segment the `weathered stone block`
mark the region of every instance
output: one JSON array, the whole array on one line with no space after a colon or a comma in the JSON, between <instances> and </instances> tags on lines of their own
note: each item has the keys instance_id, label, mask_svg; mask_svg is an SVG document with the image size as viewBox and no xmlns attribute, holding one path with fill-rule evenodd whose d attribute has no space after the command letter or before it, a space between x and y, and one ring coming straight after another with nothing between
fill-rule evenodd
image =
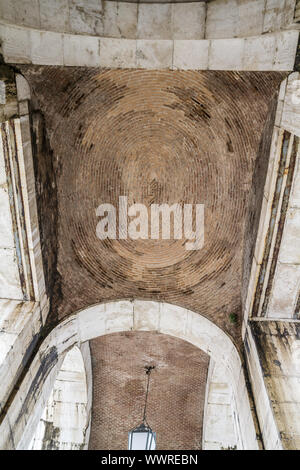
<instances>
[{"instance_id":1,"label":"weathered stone block","mask_svg":"<svg viewBox=\"0 0 300 470\"><path fill-rule=\"evenodd\" d=\"M149 4L141 3L138 10L138 29L137 33L139 39L172 39L172 5L168 4L157 4L153 3Z\"/></svg>"},{"instance_id":2,"label":"weathered stone block","mask_svg":"<svg viewBox=\"0 0 300 470\"><path fill-rule=\"evenodd\" d=\"M245 70L252 70L256 71L263 70L271 70L273 67L275 52L275 35L266 35L262 37L246 38L245 41L245 45L244 56L243 61Z\"/></svg>"},{"instance_id":3,"label":"weathered stone block","mask_svg":"<svg viewBox=\"0 0 300 470\"><path fill-rule=\"evenodd\" d=\"M139 68L156 69L171 68L172 64L173 46L173 41L165 40L137 40L137 49L136 53L137 59L137 67Z\"/></svg>"},{"instance_id":4,"label":"weathered stone block","mask_svg":"<svg viewBox=\"0 0 300 470\"><path fill-rule=\"evenodd\" d=\"M218 38L222 39L227 38L231 38L236 37L238 33L237 29L238 21L238 9L237 0L216 0L207 3L206 30L206 38Z\"/></svg>"},{"instance_id":5,"label":"weathered stone block","mask_svg":"<svg viewBox=\"0 0 300 470\"><path fill-rule=\"evenodd\" d=\"M186 40L174 40L174 48L173 67L174 69L189 70L206 70L208 66L209 41L207 40L194 41L192 40L184 41Z\"/></svg>"},{"instance_id":6,"label":"weathered stone block","mask_svg":"<svg viewBox=\"0 0 300 470\"><path fill-rule=\"evenodd\" d=\"M206 7L205 2L192 2L194 3L176 4L176 3L172 5L173 9L173 39L204 39L205 29Z\"/></svg>"},{"instance_id":7,"label":"weathered stone block","mask_svg":"<svg viewBox=\"0 0 300 470\"><path fill-rule=\"evenodd\" d=\"M17 261L17 257L15 249L9 248L0 248L0 297L5 298L18 299L23 300L23 294L20 281L18 266Z\"/></svg>"},{"instance_id":8,"label":"weathered stone block","mask_svg":"<svg viewBox=\"0 0 300 470\"><path fill-rule=\"evenodd\" d=\"M276 34L276 48L275 52L273 70L293 71L298 42L299 32L297 31L284 31L284 32Z\"/></svg>"},{"instance_id":9,"label":"weathered stone block","mask_svg":"<svg viewBox=\"0 0 300 470\"><path fill-rule=\"evenodd\" d=\"M104 16L103 20L104 24L104 35L108 37L124 38L131 39L135 39L137 35L137 19L138 5L135 3L129 3L105 1L105 5Z\"/></svg>"},{"instance_id":10,"label":"weathered stone block","mask_svg":"<svg viewBox=\"0 0 300 470\"><path fill-rule=\"evenodd\" d=\"M287 211L282 241L280 248L279 256L279 260L283 263L300 264L300 246L299 242L300 238L300 209L292 208Z\"/></svg>"},{"instance_id":11,"label":"weathered stone block","mask_svg":"<svg viewBox=\"0 0 300 470\"><path fill-rule=\"evenodd\" d=\"M63 42L64 40L64 65L71 66L81 66L94 67L99 66L100 62L100 54L99 56L100 44L99 39L95 37L82 36L70 35L64 35Z\"/></svg>"},{"instance_id":12,"label":"weathered stone block","mask_svg":"<svg viewBox=\"0 0 300 470\"><path fill-rule=\"evenodd\" d=\"M88 3L83 0L69 0L70 16L70 31L79 34L103 35L104 31L103 14L104 14L103 7L103 2L99 2L98 0L89 0Z\"/></svg>"},{"instance_id":13,"label":"weathered stone block","mask_svg":"<svg viewBox=\"0 0 300 470\"><path fill-rule=\"evenodd\" d=\"M243 37L260 35L263 29L264 13L264 2L260 0L238 0L238 17L237 34L239 37Z\"/></svg>"},{"instance_id":14,"label":"weathered stone block","mask_svg":"<svg viewBox=\"0 0 300 470\"><path fill-rule=\"evenodd\" d=\"M280 30L284 24L285 16L285 11L284 13L285 5L285 0L267 0L265 8L264 21L263 28L263 32L271 32Z\"/></svg>"},{"instance_id":15,"label":"weathered stone block","mask_svg":"<svg viewBox=\"0 0 300 470\"><path fill-rule=\"evenodd\" d=\"M156 302L135 300L133 305L134 325L134 330L145 331L159 330L159 320L160 316L159 307L160 304Z\"/></svg>"},{"instance_id":16,"label":"weathered stone block","mask_svg":"<svg viewBox=\"0 0 300 470\"><path fill-rule=\"evenodd\" d=\"M69 7L68 0L51 0L49 3L49 0L39 0L40 8L40 17L41 23L40 28L49 31L66 32L70 31L69 11Z\"/></svg>"},{"instance_id":17,"label":"weathered stone block","mask_svg":"<svg viewBox=\"0 0 300 470\"><path fill-rule=\"evenodd\" d=\"M31 57L32 63L42 65L63 65L63 35L58 33L47 32L33 31L33 29L30 33L31 47Z\"/></svg>"},{"instance_id":18,"label":"weathered stone block","mask_svg":"<svg viewBox=\"0 0 300 470\"><path fill-rule=\"evenodd\" d=\"M293 318L295 310L296 303L298 299L299 291L300 265L286 265L278 262L276 269L273 284L272 294L269 303L267 313L267 317L272 318Z\"/></svg>"},{"instance_id":19,"label":"weathered stone block","mask_svg":"<svg viewBox=\"0 0 300 470\"><path fill-rule=\"evenodd\" d=\"M241 70L243 67L243 63L244 39L216 39L211 41L211 46L209 58L209 69L214 70Z\"/></svg>"},{"instance_id":20,"label":"weathered stone block","mask_svg":"<svg viewBox=\"0 0 300 470\"><path fill-rule=\"evenodd\" d=\"M26 100L30 100L31 98L31 94L29 85L26 79L20 74L16 74L16 79L17 93L18 99L19 101Z\"/></svg>"},{"instance_id":21,"label":"weathered stone block","mask_svg":"<svg viewBox=\"0 0 300 470\"><path fill-rule=\"evenodd\" d=\"M0 248L8 248L13 249L15 245L11 213L10 202L8 191L8 187L2 186L0 189Z\"/></svg>"},{"instance_id":22,"label":"weathered stone block","mask_svg":"<svg viewBox=\"0 0 300 470\"><path fill-rule=\"evenodd\" d=\"M2 48L3 52L6 62L11 63L30 63L31 61L30 31L25 29L10 26L0 25L0 34L2 41Z\"/></svg>"},{"instance_id":23,"label":"weathered stone block","mask_svg":"<svg viewBox=\"0 0 300 470\"><path fill-rule=\"evenodd\" d=\"M14 0L13 2L15 10L15 20L16 24L27 26L27 27L40 28L39 0Z\"/></svg>"},{"instance_id":24,"label":"weathered stone block","mask_svg":"<svg viewBox=\"0 0 300 470\"><path fill-rule=\"evenodd\" d=\"M132 68L136 67L136 40L101 38L100 41L100 64L102 67L115 68Z\"/></svg>"}]
</instances>

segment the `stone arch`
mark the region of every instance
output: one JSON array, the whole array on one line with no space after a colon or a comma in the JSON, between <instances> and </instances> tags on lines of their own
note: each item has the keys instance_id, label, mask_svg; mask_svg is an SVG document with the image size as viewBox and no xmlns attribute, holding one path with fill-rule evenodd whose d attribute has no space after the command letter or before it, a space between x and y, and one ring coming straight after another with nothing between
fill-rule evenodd
<instances>
[{"instance_id":1,"label":"stone arch","mask_svg":"<svg viewBox=\"0 0 300 470\"><path fill-rule=\"evenodd\" d=\"M133 300L135 301L120 300L120 301L94 305L77 313L60 324L50 333L43 343L16 395L12 404L0 426L1 448L13 448L26 449L29 445L62 363L63 354L76 344L86 343L90 339L106 334L123 331L156 331L180 338L189 342L198 347L211 356L213 360L225 368L232 393L233 406L236 411L240 448L245 449L258 449L256 433L251 411L242 363L238 351L229 337L218 327L213 323L199 314L175 305L160 302ZM11 441L13 434L15 441Z\"/></svg>"},{"instance_id":2,"label":"stone arch","mask_svg":"<svg viewBox=\"0 0 300 470\"><path fill-rule=\"evenodd\" d=\"M30 450L79 450L86 449L89 440L90 418L90 406L91 402L88 401L88 387L86 369L82 353L78 346L74 346L65 355L64 360L55 380L53 388L32 440L29 447ZM84 349L88 348L87 342Z\"/></svg>"},{"instance_id":3,"label":"stone arch","mask_svg":"<svg viewBox=\"0 0 300 470\"><path fill-rule=\"evenodd\" d=\"M294 67L299 32L295 29L272 32L257 36L220 39L186 39L182 40L170 39L128 39L80 35L45 31L5 23L0 19L0 36L2 44L2 52L6 63L13 63L43 65L74 66L128 69L204 70L254 71L292 71Z\"/></svg>"},{"instance_id":4,"label":"stone arch","mask_svg":"<svg viewBox=\"0 0 300 470\"><path fill-rule=\"evenodd\" d=\"M124 68L209 70L293 70L298 38L298 20L294 17L296 0L267 2L263 0L225 0L197 1L175 0L168 2L101 1L97 7L94 2L86 1L79 10L74 3L61 5L56 2L47 3L37 0L27 0L26 8L22 9L20 2L2 2L0 14L0 34L4 58L9 63L30 63L44 65L89 66L97 67Z\"/></svg>"},{"instance_id":5,"label":"stone arch","mask_svg":"<svg viewBox=\"0 0 300 470\"><path fill-rule=\"evenodd\" d=\"M95 2L91 0L85 0L80 8L76 8L76 2L45 2L41 0L27 0L25 5L15 0L1 3L0 17L4 22L46 32L52 32L97 37L104 37L120 39L186 40L237 38L262 35L271 32L278 32L296 25L297 21L295 9L296 5L296 0L265 2L261 0L211 0L207 2L203 0L158 0L151 2L147 0L122 0Z\"/></svg>"},{"instance_id":6,"label":"stone arch","mask_svg":"<svg viewBox=\"0 0 300 470\"><path fill-rule=\"evenodd\" d=\"M238 449L242 448L238 426L238 418L235 407L232 404L232 388L227 378L226 369L222 367L222 364L218 364L211 360L209 364L204 411L203 431L202 440L202 450L211 450Z\"/></svg>"}]
</instances>

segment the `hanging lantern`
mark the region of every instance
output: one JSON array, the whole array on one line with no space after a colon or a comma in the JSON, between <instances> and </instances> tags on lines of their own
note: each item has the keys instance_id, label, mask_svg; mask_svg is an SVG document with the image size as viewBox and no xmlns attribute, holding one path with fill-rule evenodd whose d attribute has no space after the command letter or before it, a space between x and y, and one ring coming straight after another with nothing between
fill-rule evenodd
<instances>
[{"instance_id":1,"label":"hanging lantern","mask_svg":"<svg viewBox=\"0 0 300 470\"><path fill-rule=\"evenodd\" d=\"M143 423L137 427L129 432L128 449L131 450L155 450L156 446L156 433L152 431L150 427Z\"/></svg>"},{"instance_id":2,"label":"hanging lantern","mask_svg":"<svg viewBox=\"0 0 300 470\"><path fill-rule=\"evenodd\" d=\"M150 375L153 368L154 370L154 366L145 366L147 377L147 389L146 394L144 411L143 420L141 424L133 429L128 434L128 450L156 450L156 433L152 431L151 427L148 424L146 418L146 413L147 401L149 389Z\"/></svg>"}]
</instances>

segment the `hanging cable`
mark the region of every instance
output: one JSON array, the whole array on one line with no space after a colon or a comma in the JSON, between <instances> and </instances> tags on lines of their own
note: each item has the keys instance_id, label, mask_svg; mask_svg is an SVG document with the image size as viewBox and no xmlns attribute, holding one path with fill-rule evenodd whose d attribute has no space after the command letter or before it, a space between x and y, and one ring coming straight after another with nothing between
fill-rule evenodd
<instances>
[{"instance_id":1,"label":"hanging cable","mask_svg":"<svg viewBox=\"0 0 300 470\"><path fill-rule=\"evenodd\" d=\"M147 402L149 390L150 377L151 371L156 367L154 366L145 366L146 373L147 377L147 384L146 393L144 410L143 419L143 423L144 423L148 426L149 426L146 419Z\"/></svg>"}]
</instances>

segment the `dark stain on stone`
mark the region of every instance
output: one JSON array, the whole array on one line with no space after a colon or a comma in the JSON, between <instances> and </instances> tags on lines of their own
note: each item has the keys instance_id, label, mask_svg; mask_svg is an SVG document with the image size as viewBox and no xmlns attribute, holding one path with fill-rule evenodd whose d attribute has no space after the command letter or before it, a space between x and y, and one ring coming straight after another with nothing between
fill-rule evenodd
<instances>
[{"instance_id":1,"label":"dark stain on stone","mask_svg":"<svg viewBox=\"0 0 300 470\"><path fill-rule=\"evenodd\" d=\"M300 36L299 36L297 48L296 53L294 67L294 71L299 72L300 72Z\"/></svg>"},{"instance_id":2,"label":"dark stain on stone","mask_svg":"<svg viewBox=\"0 0 300 470\"><path fill-rule=\"evenodd\" d=\"M59 427L55 427L52 422L46 421L44 421L45 429L45 431L43 439L42 450L59 450L59 441L60 429Z\"/></svg>"},{"instance_id":3,"label":"dark stain on stone","mask_svg":"<svg viewBox=\"0 0 300 470\"><path fill-rule=\"evenodd\" d=\"M255 164L250 192L248 196L248 212L245 231L244 240L243 271L242 298L243 305L245 305L246 300L251 269L259 223L261 209L263 198L264 187L267 173L274 123L277 104L277 96L275 96L270 103L269 110L259 145L258 153Z\"/></svg>"},{"instance_id":4,"label":"dark stain on stone","mask_svg":"<svg viewBox=\"0 0 300 470\"><path fill-rule=\"evenodd\" d=\"M296 336L297 340L300 340L300 324L298 323L295 324L295 328Z\"/></svg>"},{"instance_id":5,"label":"dark stain on stone","mask_svg":"<svg viewBox=\"0 0 300 470\"><path fill-rule=\"evenodd\" d=\"M29 407L30 401L35 400L35 396L39 391L41 394L42 388L43 380L48 374L51 368L57 363L58 359L57 348L54 346L52 346L47 354L41 359L41 363L39 367L35 376L32 381L28 392L20 411L16 419L16 424L18 423L24 414L26 414Z\"/></svg>"},{"instance_id":6,"label":"dark stain on stone","mask_svg":"<svg viewBox=\"0 0 300 470\"><path fill-rule=\"evenodd\" d=\"M57 261L57 236L58 204L56 177L53 164L53 153L47 135L43 115L38 111L32 112L32 139L34 168L35 174L36 190L39 220L40 235L45 281L47 296L51 301L54 287L55 273Z\"/></svg>"},{"instance_id":7,"label":"dark stain on stone","mask_svg":"<svg viewBox=\"0 0 300 470\"><path fill-rule=\"evenodd\" d=\"M298 319L300 318L300 292L299 292L297 300L295 309L294 314L293 318Z\"/></svg>"},{"instance_id":8,"label":"dark stain on stone","mask_svg":"<svg viewBox=\"0 0 300 470\"><path fill-rule=\"evenodd\" d=\"M40 332L39 332L35 334L32 339L22 358L22 368L25 367L28 361L32 355L37 344L39 338Z\"/></svg>"},{"instance_id":9,"label":"dark stain on stone","mask_svg":"<svg viewBox=\"0 0 300 470\"><path fill-rule=\"evenodd\" d=\"M265 345L266 345L266 340L263 338L267 335L261 330L261 327L260 322L255 322L255 321L250 323L250 325L254 341L257 349L259 361L263 372L263 375L266 377L270 375L268 363L267 358L267 353Z\"/></svg>"},{"instance_id":10,"label":"dark stain on stone","mask_svg":"<svg viewBox=\"0 0 300 470\"><path fill-rule=\"evenodd\" d=\"M250 356L250 348L248 335L248 331L246 330L244 341L244 347L242 350L242 362L245 379L246 386L247 388L251 411L254 422L259 449L264 450L264 444L260 425L255 404L254 394L253 393L253 389L250 378L248 363L246 356Z\"/></svg>"},{"instance_id":11,"label":"dark stain on stone","mask_svg":"<svg viewBox=\"0 0 300 470\"><path fill-rule=\"evenodd\" d=\"M248 334L248 332L247 329L245 334L244 341L244 346L248 355L250 355L250 348Z\"/></svg>"}]
</instances>

